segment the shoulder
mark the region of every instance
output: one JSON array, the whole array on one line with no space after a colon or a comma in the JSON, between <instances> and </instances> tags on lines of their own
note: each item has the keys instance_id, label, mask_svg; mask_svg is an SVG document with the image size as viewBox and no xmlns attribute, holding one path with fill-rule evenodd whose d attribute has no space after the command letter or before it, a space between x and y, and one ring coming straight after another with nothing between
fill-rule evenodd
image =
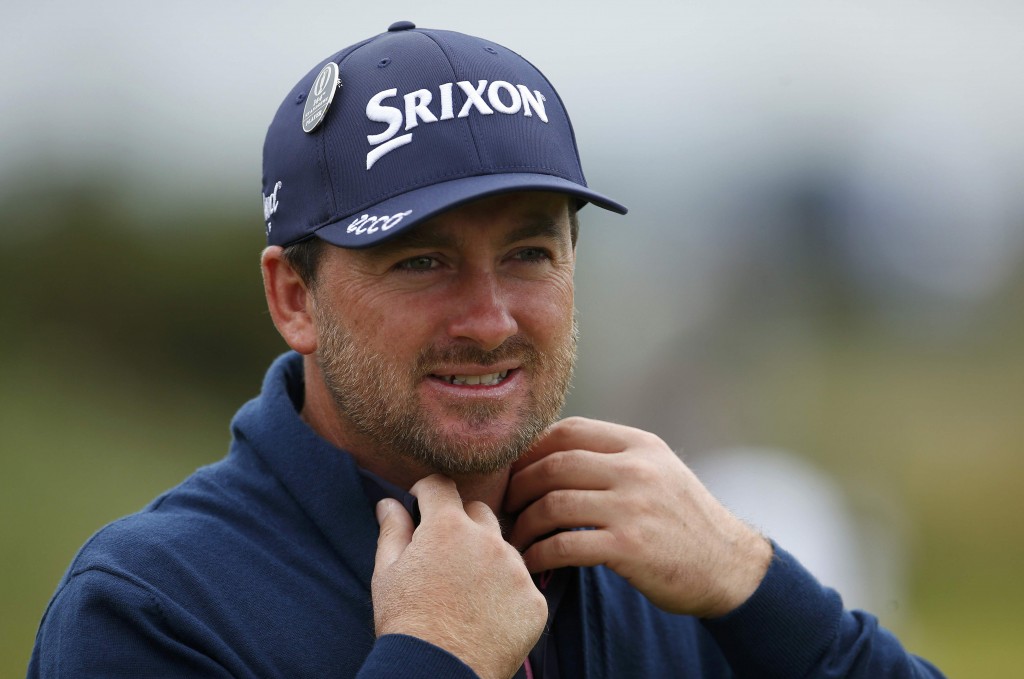
<instances>
[{"instance_id":1,"label":"shoulder","mask_svg":"<svg viewBox=\"0 0 1024 679\"><path fill-rule=\"evenodd\" d=\"M294 539L302 536L304 518L272 475L261 472L258 461L230 457L198 470L180 484L158 497L144 509L105 526L89 539L73 560L64 579L65 584L86 573L107 574L140 587L162 592L194 591L196 582L217 582L228 572L238 574L249 563L254 566L258 555L267 551L268 544L286 533Z\"/></svg>"}]
</instances>

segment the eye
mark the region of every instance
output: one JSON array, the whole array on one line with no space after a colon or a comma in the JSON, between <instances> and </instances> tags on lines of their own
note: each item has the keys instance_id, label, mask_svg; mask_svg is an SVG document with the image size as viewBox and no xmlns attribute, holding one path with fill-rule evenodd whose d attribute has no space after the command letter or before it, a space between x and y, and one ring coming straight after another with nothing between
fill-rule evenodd
<instances>
[{"instance_id":1,"label":"eye","mask_svg":"<svg viewBox=\"0 0 1024 679\"><path fill-rule=\"evenodd\" d=\"M438 260L433 257L425 255L420 255L403 260L397 264L395 268L400 270L416 272L422 272L431 270L439 266Z\"/></svg>"},{"instance_id":2,"label":"eye","mask_svg":"<svg viewBox=\"0 0 1024 679\"><path fill-rule=\"evenodd\" d=\"M513 258L524 262L531 263L547 261L551 258L547 250L539 247L526 247L514 253Z\"/></svg>"}]
</instances>

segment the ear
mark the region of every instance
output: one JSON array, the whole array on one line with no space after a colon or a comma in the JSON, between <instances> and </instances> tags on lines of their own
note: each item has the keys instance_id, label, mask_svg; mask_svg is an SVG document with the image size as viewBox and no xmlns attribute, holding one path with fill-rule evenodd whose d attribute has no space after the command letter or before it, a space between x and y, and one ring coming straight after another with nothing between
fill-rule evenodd
<instances>
[{"instance_id":1,"label":"ear","mask_svg":"<svg viewBox=\"0 0 1024 679\"><path fill-rule=\"evenodd\" d=\"M311 312L312 297L309 290L298 274L283 256L283 249L279 246L271 246L262 251L261 264L265 293L270 314L277 329L289 347L302 354L307 355L313 353L317 347L317 335Z\"/></svg>"}]
</instances>

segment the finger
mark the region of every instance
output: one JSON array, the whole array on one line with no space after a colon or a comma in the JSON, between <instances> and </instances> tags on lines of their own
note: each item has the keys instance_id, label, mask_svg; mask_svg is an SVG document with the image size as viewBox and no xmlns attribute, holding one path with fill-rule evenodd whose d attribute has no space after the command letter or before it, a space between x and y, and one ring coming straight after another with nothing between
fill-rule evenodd
<instances>
[{"instance_id":1,"label":"finger","mask_svg":"<svg viewBox=\"0 0 1024 679\"><path fill-rule=\"evenodd\" d=\"M517 518L508 537L509 542L518 549L522 549L530 545L539 538L559 530L589 527L603 528L609 526L617 515L622 515L615 505L615 495L604 491L558 490L547 494L526 508Z\"/></svg>"},{"instance_id":2,"label":"finger","mask_svg":"<svg viewBox=\"0 0 1024 679\"><path fill-rule=\"evenodd\" d=\"M553 453L514 473L510 479L503 505L506 512L515 513L546 494L555 490L566 488L585 490L604 490L612 487L618 476L618 459L613 455L581 450L567 450Z\"/></svg>"},{"instance_id":3,"label":"finger","mask_svg":"<svg viewBox=\"0 0 1024 679\"><path fill-rule=\"evenodd\" d=\"M421 516L421 522L428 522L443 511L462 507L462 501L454 481L447 477L440 474L433 474L420 480L410 488L409 492L417 498Z\"/></svg>"},{"instance_id":4,"label":"finger","mask_svg":"<svg viewBox=\"0 0 1024 679\"><path fill-rule=\"evenodd\" d=\"M489 527L500 532L500 522L494 513L487 504L479 501L472 501L465 504L464 507L466 512L472 520L481 525Z\"/></svg>"},{"instance_id":5,"label":"finger","mask_svg":"<svg viewBox=\"0 0 1024 679\"><path fill-rule=\"evenodd\" d=\"M530 573L538 573L546 570L572 566L581 567L608 565L615 557L615 538L610 532L603 530L582 530L561 532L534 544L522 555Z\"/></svg>"},{"instance_id":6,"label":"finger","mask_svg":"<svg viewBox=\"0 0 1024 679\"><path fill-rule=\"evenodd\" d=\"M377 503L376 512L380 528L375 559L375 573L379 571L386 571L401 555L411 540L414 527L411 517L402 505L394 499L386 498Z\"/></svg>"},{"instance_id":7,"label":"finger","mask_svg":"<svg viewBox=\"0 0 1024 679\"><path fill-rule=\"evenodd\" d=\"M632 428L603 421L579 417L572 417L561 420L550 426L545 432L523 456L513 464L511 471L515 472L557 451L576 449L581 449L604 453L620 452L626 449L640 431Z\"/></svg>"}]
</instances>

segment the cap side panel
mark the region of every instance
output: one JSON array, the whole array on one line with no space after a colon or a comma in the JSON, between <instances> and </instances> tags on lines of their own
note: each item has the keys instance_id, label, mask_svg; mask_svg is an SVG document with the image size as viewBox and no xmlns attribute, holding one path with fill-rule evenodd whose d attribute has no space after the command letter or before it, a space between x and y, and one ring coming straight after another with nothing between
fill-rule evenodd
<instances>
[{"instance_id":1,"label":"cap side panel","mask_svg":"<svg viewBox=\"0 0 1024 679\"><path fill-rule=\"evenodd\" d=\"M339 185L333 181L326 143L327 134L321 134L318 140L318 146L319 154L317 158L324 184L324 188L331 216L337 215L339 202L335 188ZM339 82L338 87L343 90L344 86L340 76L341 69L349 58L356 50L351 48L347 53L343 52L337 61L339 68ZM341 91L335 95L341 97Z\"/></svg>"},{"instance_id":2,"label":"cap side panel","mask_svg":"<svg viewBox=\"0 0 1024 679\"><path fill-rule=\"evenodd\" d=\"M302 114L305 100L316 76L327 63L342 59L369 41L367 40L348 47L322 60L291 89L279 107L269 126L263 149L263 189L265 217L269 200L275 210L267 221L271 223L267 230L267 244L281 245L299 240L307 235L334 214L332 198L321 152L323 127L308 135L302 129ZM328 118L337 111L328 110Z\"/></svg>"},{"instance_id":3,"label":"cap side panel","mask_svg":"<svg viewBox=\"0 0 1024 679\"><path fill-rule=\"evenodd\" d=\"M564 102L560 95L545 75L534 66L532 62L521 55L516 54L525 62L535 69L550 89L557 99L559 109L566 113L566 122L571 140L577 166L580 170L578 181L587 187L587 184L582 169L582 162L580 157L578 145L571 119L568 115L568 109L565 107Z\"/></svg>"}]
</instances>

